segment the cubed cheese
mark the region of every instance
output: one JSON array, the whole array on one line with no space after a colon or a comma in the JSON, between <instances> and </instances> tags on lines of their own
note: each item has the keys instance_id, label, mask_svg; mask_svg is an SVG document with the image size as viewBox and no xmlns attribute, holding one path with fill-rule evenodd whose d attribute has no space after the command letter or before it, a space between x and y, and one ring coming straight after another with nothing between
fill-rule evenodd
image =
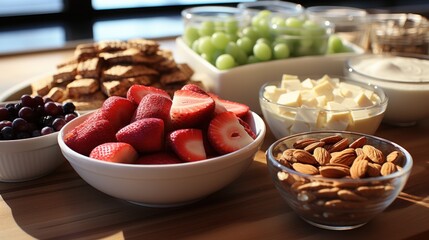
<instances>
[{"instance_id":1,"label":"cubed cheese","mask_svg":"<svg viewBox=\"0 0 429 240\"><path fill-rule=\"evenodd\" d=\"M288 92L293 91L300 90L304 87L301 86L301 81L298 79L289 79L285 80L282 80L281 83L281 88L286 89Z\"/></svg>"},{"instance_id":2,"label":"cubed cheese","mask_svg":"<svg viewBox=\"0 0 429 240\"><path fill-rule=\"evenodd\" d=\"M373 102L362 92L354 98L354 100L357 104L358 106L363 107L369 107L373 105Z\"/></svg>"},{"instance_id":3,"label":"cubed cheese","mask_svg":"<svg viewBox=\"0 0 429 240\"><path fill-rule=\"evenodd\" d=\"M341 130L346 130L348 126L348 125L352 123L352 118L349 111L345 111L343 112L329 112L327 115L327 117L326 128L330 129Z\"/></svg>"},{"instance_id":4,"label":"cubed cheese","mask_svg":"<svg viewBox=\"0 0 429 240\"><path fill-rule=\"evenodd\" d=\"M302 104L300 91L291 91L293 92L288 92L280 95L277 102L279 104L292 107L298 107Z\"/></svg>"}]
</instances>

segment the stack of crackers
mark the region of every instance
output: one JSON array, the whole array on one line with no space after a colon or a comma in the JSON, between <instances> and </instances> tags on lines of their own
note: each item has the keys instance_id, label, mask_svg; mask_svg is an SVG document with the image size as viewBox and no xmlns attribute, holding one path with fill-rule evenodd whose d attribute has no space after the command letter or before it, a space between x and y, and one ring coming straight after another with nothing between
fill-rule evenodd
<instances>
[{"instance_id":1,"label":"stack of crackers","mask_svg":"<svg viewBox=\"0 0 429 240\"><path fill-rule=\"evenodd\" d=\"M36 82L32 83L32 94L51 98L53 100L59 102L72 101L78 110L90 110L99 108L107 97L112 96L121 96L125 97L129 87L135 84L158 87L167 91L172 95L176 89L180 89L184 84L192 83L201 85L201 83L192 81L191 78L194 72L187 64L180 64L176 63L171 52L167 50L160 49L158 42L144 39L133 39L126 41L108 41L78 45L75 50L73 59L58 65L55 73L46 79L42 79Z\"/></svg>"}]
</instances>

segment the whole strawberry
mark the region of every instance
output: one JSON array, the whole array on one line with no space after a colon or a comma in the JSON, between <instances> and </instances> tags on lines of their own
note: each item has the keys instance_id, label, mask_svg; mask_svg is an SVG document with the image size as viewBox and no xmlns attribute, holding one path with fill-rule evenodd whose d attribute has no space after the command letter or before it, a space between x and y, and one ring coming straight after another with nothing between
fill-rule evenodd
<instances>
[{"instance_id":1,"label":"whole strawberry","mask_svg":"<svg viewBox=\"0 0 429 240\"><path fill-rule=\"evenodd\" d=\"M122 163L133 163L137 160L138 156L137 152L130 144L119 142L107 142L109 143L104 143L96 147L90 152L89 157L109 162Z\"/></svg>"},{"instance_id":2,"label":"whole strawberry","mask_svg":"<svg viewBox=\"0 0 429 240\"><path fill-rule=\"evenodd\" d=\"M109 122L111 122L112 126L117 130L128 124L131 120L134 114L135 110L137 106L134 102L131 101L126 98L116 96L112 96L105 100L101 108L102 113Z\"/></svg>"},{"instance_id":3,"label":"whole strawberry","mask_svg":"<svg viewBox=\"0 0 429 240\"><path fill-rule=\"evenodd\" d=\"M164 145L164 120L157 118L145 118L134 122L126 126L119 130L116 134L116 139L120 142L124 142L130 144L140 153L160 151Z\"/></svg>"}]
</instances>

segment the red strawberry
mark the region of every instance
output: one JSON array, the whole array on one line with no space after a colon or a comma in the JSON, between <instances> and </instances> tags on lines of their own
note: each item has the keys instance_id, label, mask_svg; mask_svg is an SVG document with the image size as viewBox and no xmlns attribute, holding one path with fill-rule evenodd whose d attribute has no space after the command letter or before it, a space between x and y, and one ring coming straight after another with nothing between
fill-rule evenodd
<instances>
[{"instance_id":1,"label":"red strawberry","mask_svg":"<svg viewBox=\"0 0 429 240\"><path fill-rule=\"evenodd\" d=\"M170 111L170 117L172 125L177 129L180 128L190 128L195 127L200 124L206 122L210 118L213 113L215 106L215 102L210 96L188 90L177 90L174 94L172 104Z\"/></svg>"},{"instance_id":2,"label":"red strawberry","mask_svg":"<svg viewBox=\"0 0 429 240\"><path fill-rule=\"evenodd\" d=\"M115 136L116 130L114 129L109 121L103 119L97 121L85 122L79 125L70 132L65 135L64 139L65 143L73 150L81 154L88 156L92 149L99 145L103 143L110 142L115 142L116 140Z\"/></svg>"},{"instance_id":3,"label":"red strawberry","mask_svg":"<svg viewBox=\"0 0 429 240\"><path fill-rule=\"evenodd\" d=\"M225 107L227 111L234 112L237 116L241 118L245 116L249 112L250 108L246 105L241 103L236 102L223 99L222 99L218 96L212 93L208 93L216 102L216 104L220 104L224 106Z\"/></svg>"},{"instance_id":4,"label":"red strawberry","mask_svg":"<svg viewBox=\"0 0 429 240\"><path fill-rule=\"evenodd\" d=\"M109 142L99 145L92 150L89 157L109 162L122 163L133 163L138 159L138 154L136 150L129 144L120 142Z\"/></svg>"},{"instance_id":5,"label":"red strawberry","mask_svg":"<svg viewBox=\"0 0 429 240\"><path fill-rule=\"evenodd\" d=\"M121 142L129 143L131 145L139 152L153 152L160 151L164 144L164 123L162 119L156 118L145 118L134 122L126 126L119 130L116 134L116 139Z\"/></svg>"},{"instance_id":6,"label":"red strawberry","mask_svg":"<svg viewBox=\"0 0 429 240\"><path fill-rule=\"evenodd\" d=\"M121 97L117 96L112 96L105 100L101 108L103 112L103 114L106 118L115 128L117 130L121 128L130 123L137 105L131 101L126 98Z\"/></svg>"},{"instance_id":7,"label":"red strawberry","mask_svg":"<svg viewBox=\"0 0 429 240\"><path fill-rule=\"evenodd\" d=\"M174 152L176 153L181 160L188 162L196 161L206 159L206 154L203 142L203 137L201 129L180 129L169 133L168 138L169 144Z\"/></svg>"},{"instance_id":8,"label":"red strawberry","mask_svg":"<svg viewBox=\"0 0 429 240\"><path fill-rule=\"evenodd\" d=\"M182 90L188 90L199 93L204 94L208 95L207 94L207 92L205 91L197 85L195 84L188 84L184 85L181 89Z\"/></svg>"},{"instance_id":9,"label":"red strawberry","mask_svg":"<svg viewBox=\"0 0 429 240\"><path fill-rule=\"evenodd\" d=\"M163 123L168 123L170 119L170 109L172 104L172 100L162 95L156 94L149 94L143 97L138 106L132 121L140 120L146 118L159 118L165 121Z\"/></svg>"},{"instance_id":10,"label":"red strawberry","mask_svg":"<svg viewBox=\"0 0 429 240\"><path fill-rule=\"evenodd\" d=\"M170 96L167 92L162 89L154 87L141 85L133 85L128 89L127 94L127 100L128 98L131 102L132 101L138 105L143 97L147 95L147 94L154 93L163 95L169 98L170 98Z\"/></svg>"},{"instance_id":11,"label":"red strawberry","mask_svg":"<svg viewBox=\"0 0 429 240\"><path fill-rule=\"evenodd\" d=\"M215 150L221 154L226 154L237 150L242 148L251 143L253 139L246 131L244 127L240 124L239 119L233 112L224 112L215 116L211 121L208 130L208 138L211 144Z\"/></svg>"},{"instance_id":12,"label":"red strawberry","mask_svg":"<svg viewBox=\"0 0 429 240\"><path fill-rule=\"evenodd\" d=\"M173 154L165 152L156 152L158 153L154 153L141 156L135 163L138 164L173 164L182 163L182 162L178 157Z\"/></svg>"},{"instance_id":13,"label":"red strawberry","mask_svg":"<svg viewBox=\"0 0 429 240\"><path fill-rule=\"evenodd\" d=\"M256 135L251 128L249 124L240 118L238 118L239 122L244 128L249 135L250 136L254 139L256 139Z\"/></svg>"}]
</instances>

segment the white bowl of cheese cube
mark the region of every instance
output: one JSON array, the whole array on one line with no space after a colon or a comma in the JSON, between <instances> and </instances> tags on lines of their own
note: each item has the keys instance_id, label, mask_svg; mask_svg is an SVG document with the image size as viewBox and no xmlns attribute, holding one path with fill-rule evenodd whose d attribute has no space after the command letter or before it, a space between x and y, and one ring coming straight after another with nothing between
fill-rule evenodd
<instances>
[{"instance_id":1,"label":"white bowl of cheese cube","mask_svg":"<svg viewBox=\"0 0 429 240\"><path fill-rule=\"evenodd\" d=\"M336 77L325 75L318 78L297 76L284 74L281 80L264 84L261 88L259 94L259 99L262 112L264 117L274 136L278 139L287 136L298 133L304 132L324 130L343 130L368 134L374 134L382 121L388 102L388 100L383 90L376 86L369 84L363 84L344 77Z\"/></svg>"}]
</instances>

